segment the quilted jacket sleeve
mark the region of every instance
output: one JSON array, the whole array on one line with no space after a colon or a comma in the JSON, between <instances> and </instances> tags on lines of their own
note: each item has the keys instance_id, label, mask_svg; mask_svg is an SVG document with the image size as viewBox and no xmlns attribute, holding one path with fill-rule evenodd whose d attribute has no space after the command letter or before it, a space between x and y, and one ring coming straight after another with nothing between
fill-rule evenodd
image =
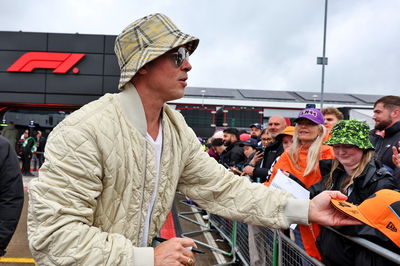
<instances>
[{"instance_id":1,"label":"quilted jacket sleeve","mask_svg":"<svg viewBox=\"0 0 400 266\"><path fill-rule=\"evenodd\" d=\"M203 151L192 130L188 129L187 138L190 140L188 146L185 165L178 189L180 190L202 207L213 213L229 219L236 220L255 225L278 228L286 228L294 221L301 223L307 223L308 207L308 201L296 200L292 198L291 194L278 190L268 188L262 184L252 183L246 178L233 175L209 156ZM298 209L294 212L293 213L293 209Z\"/></svg>"},{"instance_id":2,"label":"quilted jacket sleeve","mask_svg":"<svg viewBox=\"0 0 400 266\"><path fill-rule=\"evenodd\" d=\"M30 248L37 264L42 265L153 265L153 248L133 248L131 241L119 234L103 232L97 227L93 226L93 219L96 206L96 199L102 191L101 170L99 153L90 134L77 128L63 127L51 134L46 149L46 161L41 170L39 180L32 181L29 190L28 235ZM150 261L139 263L145 259Z\"/></svg>"}]
</instances>

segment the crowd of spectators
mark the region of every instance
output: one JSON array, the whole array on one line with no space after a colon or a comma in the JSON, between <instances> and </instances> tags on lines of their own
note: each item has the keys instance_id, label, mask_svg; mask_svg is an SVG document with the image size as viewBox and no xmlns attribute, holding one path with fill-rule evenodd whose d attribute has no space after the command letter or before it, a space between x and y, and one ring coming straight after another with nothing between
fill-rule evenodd
<instances>
[{"instance_id":1,"label":"crowd of spectators","mask_svg":"<svg viewBox=\"0 0 400 266\"><path fill-rule=\"evenodd\" d=\"M290 120L278 115L270 117L267 124L253 123L246 130L234 128L226 128L210 137L205 145L206 152L223 166L238 175L247 176L250 181L270 186L279 170L309 191L311 199L324 190L338 190L347 195L349 202L358 205L379 190L384 189L399 190L400 183L400 96L385 96L374 103L373 118L376 124L371 130L365 122L353 120L344 120L344 116L338 109L331 107L320 110L313 108L307 108L301 111L291 126ZM325 228L321 228L316 224L298 226L290 232L293 240L311 256L316 258L328 265L335 265L339 263L345 265L371 265L375 263L389 265L390 263L343 238ZM31 172L31 163L33 159L35 172L39 169L44 161L44 148L46 141L41 131L26 129L20 132L11 121L2 131L3 136L10 144L10 148L16 152L21 162L22 175L33 176ZM367 225L338 228L344 234L364 237L398 253L399 243L394 243L379 231ZM258 230L251 228L251 234L255 234ZM336 250L333 257L332 249Z\"/></svg>"},{"instance_id":2,"label":"crowd of spectators","mask_svg":"<svg viewBox=\"0 0 400 266\"><path fill-rule=\"evenodd\" d=\"M309 191L311 198L325 190L339 190L348 196L348 202L358 205L379 190L384 189L398 190L400 185L400 96L386 96L377 100L374 105L373 118L375 125L371 130L365 122L354 120L344 120L344 116L337 108L331 107L320 110L313 108L305 108L293 122L294 126L287 124L290 120L278 115L270 117L267 124L253 123L245 131L234 128L225 128L222 135L210 137L209 154L235 174L247 176L251 182L255 182L270 186L279 170ZM349 241L327 229L321 228L316 224L297 226L290 234L295 242L311 256L329 265L391 265L390 262ZM345 234L364 237L398 253L400 243L393 243L379 231L367 225L347 226L337 229ZM253 227L249 227L249 246L255 249L256 245L250 242L258 231ZM256 256L252 256L252 265L257 265L261 260Z\"/></svg>"}]
</instances>

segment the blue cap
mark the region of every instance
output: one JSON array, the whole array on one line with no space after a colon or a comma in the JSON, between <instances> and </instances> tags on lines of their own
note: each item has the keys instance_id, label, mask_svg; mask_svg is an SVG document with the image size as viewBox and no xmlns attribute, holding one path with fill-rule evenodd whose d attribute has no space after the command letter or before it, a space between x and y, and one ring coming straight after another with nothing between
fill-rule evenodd
<instances>
[{"instance_id":1,"label":"blue cap","mask_svg":"<svg viewBox=\"0 0 400 266\"><path fill-rule=\"evenodd\" d=\"M255 148L259 145L258 144L257 140L253 138L250 138L246 140L241 142L241 143L238 145L242 147L245 146L251 146Z\"/></svg>"},{"instance_id":2,"label":"blue cap","mask_svg":"<svg viewBox=\"0 0 400 266\"><path fill-rule=\"evenodd\" d=\"M262 125L258 123L254 123L250 125L250 128L255 127L259 129L262 129Z\"/></svg>"}]
</instances>

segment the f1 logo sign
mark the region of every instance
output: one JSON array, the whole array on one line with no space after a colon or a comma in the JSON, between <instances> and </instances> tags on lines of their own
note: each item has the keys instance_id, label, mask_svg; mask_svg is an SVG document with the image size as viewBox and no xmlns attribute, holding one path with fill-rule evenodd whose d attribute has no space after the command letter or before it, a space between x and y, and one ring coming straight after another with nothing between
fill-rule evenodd
<instances>
[{"instance_id":1,"label":"f1 logo sign","mask_svg":"<svg viewBox=\"0 0 400 266\"><path fill-rule=\"evenodd\" d=\"M23 55L6 70L9 72L31 72L35 69L41 68L50 69L54 69L52 73L66 73L78 62L85 56L85 54L71 53L62 53L40 52L28 52ZM74 68L72 72L76 74L80 72L78 68Z\"/></svg>"}]
</instances>

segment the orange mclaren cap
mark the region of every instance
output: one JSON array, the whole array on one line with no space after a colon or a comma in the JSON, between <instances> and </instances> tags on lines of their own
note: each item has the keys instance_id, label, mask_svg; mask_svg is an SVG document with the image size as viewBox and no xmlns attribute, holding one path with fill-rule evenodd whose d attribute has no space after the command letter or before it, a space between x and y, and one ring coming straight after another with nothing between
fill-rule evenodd
<instances>
[{"instance_id":1,"label":"orange mclaren cap","mask_svg":"<svg viewBox=\"0 0 400 266\"><path fill-rule=\"evenodd\" d=\"M376 192L358 206L345 201L331 200L331 202L336 208L370 226L375 228L384 234L390 239L400 248L400 193L394 190L384 189Z\"/></svg>"}]
</instances>

